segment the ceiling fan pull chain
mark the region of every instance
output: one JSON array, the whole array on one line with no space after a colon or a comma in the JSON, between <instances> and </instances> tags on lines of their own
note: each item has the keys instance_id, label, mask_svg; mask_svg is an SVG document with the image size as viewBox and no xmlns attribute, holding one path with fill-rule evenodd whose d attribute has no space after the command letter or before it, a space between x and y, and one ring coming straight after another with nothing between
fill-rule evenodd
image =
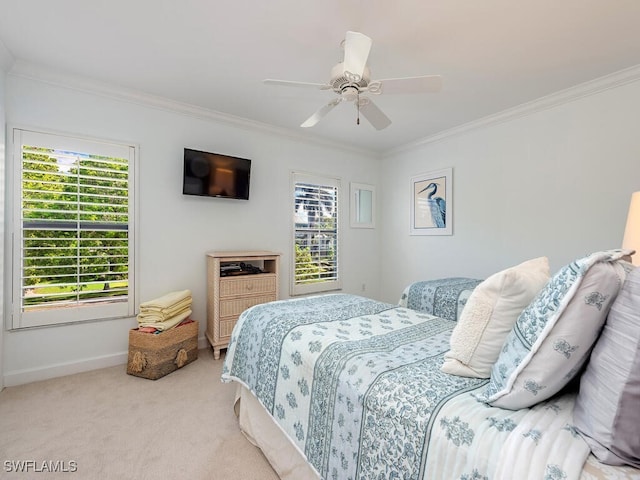
<instances>
[{"instance_id":1,"label":"ceiling fan pull chain","mask_svg":"<svg viewBox=\"0 0 640 480\"><path fill-rule=\"evenodd\" d=\"M356 124L359 125L360 125L360 103L359 92L358 90L356 102L357 108L357 120Z\"/></svg>"}]
</instances>

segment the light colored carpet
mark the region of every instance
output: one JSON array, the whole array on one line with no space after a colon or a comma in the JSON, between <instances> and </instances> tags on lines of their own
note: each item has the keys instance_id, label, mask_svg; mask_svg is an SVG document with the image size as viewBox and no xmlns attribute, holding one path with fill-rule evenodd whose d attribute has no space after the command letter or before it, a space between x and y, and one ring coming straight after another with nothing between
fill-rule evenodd
<instances>
[{"instance_id":1,"label":"light colored carpet","mask_svg":"<svg viewBox=\"0 0 640 480\"><path fill-rule=\"evenodd\" d=\"M4 389L0 394L0 478L20 478L129 479L143 480L148 479L235 479L278 480L277 476L263 456L241 433L233 409L235 385L220 383L223 358L214 361L212 350L199 350L199 358L187 366L155 381L128 375L124 365ZM77 472L48 474L35 472L17 474L8 471L20 461L32 461L40 471L44 462L69 468L71 460L77 463Z\"/></svg>"}]
</instances>

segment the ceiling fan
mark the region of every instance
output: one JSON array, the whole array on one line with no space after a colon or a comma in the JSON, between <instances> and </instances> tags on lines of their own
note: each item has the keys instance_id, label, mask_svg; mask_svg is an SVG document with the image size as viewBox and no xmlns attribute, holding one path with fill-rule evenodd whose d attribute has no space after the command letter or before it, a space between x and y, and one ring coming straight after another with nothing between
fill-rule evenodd
<instances>
[{"instance_id":1,"label":"ceiling fan","mask_svg":"<svg viewBox=\"0 0 640 480\"><path fill-rule=\"evenodd\" d=\"M359 124L359 112L378 130L382 130L391 124L391 120L376 106L370 98L361 94L368 94L373 95L390 94L438 92L442 86L442 78L438 75L433 75L377 80L371 80L371 73L367 63L372 41L368 36L357 32L347 31L345 39L342 43L344 50L344 60L332 68L329 82L324 84L270 79L265 79L264 84L308 88L323 90L332 90L339 96L319 109L304 122L300 127L311 127L315 125L335 107L342 102L353 102L358 111L357 123Z\"/></svg>"}]
</instances>

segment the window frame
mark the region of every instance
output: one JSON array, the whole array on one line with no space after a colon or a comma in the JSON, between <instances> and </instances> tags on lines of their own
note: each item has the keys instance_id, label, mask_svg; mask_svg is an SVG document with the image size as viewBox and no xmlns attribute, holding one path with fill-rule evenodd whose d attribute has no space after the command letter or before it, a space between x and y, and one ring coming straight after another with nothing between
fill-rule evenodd
<instances>
[{"instance_id":1,"label":"window frame","mask_svg":"<svg viewBox=\"0 0 640 480\"><path fill-rule=\"evenodd\" d=\"M341 226L343 214L341 180L340 178L326 175L309 173L297 171L292 171L290 177L291 208L290 209L292 230L291 241L291 250L292 258L290 272L290 296L296 296L340 290L342 289L341 258L341 244L342 230ZM336 240L335 244L336 248L336 255L335 266L336 278L334 279L305 284L296 284L296 234L299 230L296 226L296 184L303 183L332 187L336 187L336 201L337 205L336 224Z\"/></svg>"},{"instance_id":2,"label":"window frame","mask_svg":"<svg viewBox=\"0 0 640 480\"><path fill-rule=\"evenodd\" d=\"M5 304L5 317L9 320L6 327L12 330L35 327L43 327L73 323L131 318L136 313L138 258L137 226L138 222L138 157L139 147L133 143L88 137L61 132L13 125L8 128L8 151L12 156L12 161L8 163L8 171L7 198L9 202L7 211L9 218L7 219L10 266L6 271L5 298L12 300ZM128 224L128 288L126 301L109 304L99 302L95 305L83 305L46 309L38 311L22 311L22 277L23 271L21 243L23 239L22 222L22 197L23 145L45 147L98 155L115 156L128 159Z\"/></svg>"}]
</instances>

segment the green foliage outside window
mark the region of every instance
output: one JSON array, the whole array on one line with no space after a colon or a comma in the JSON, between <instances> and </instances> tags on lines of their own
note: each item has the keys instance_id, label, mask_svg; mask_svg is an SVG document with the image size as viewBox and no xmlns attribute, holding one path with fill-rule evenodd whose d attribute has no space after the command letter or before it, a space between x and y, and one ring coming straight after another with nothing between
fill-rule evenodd
<instances>
[{"instance_id":1,"label":"green foliage outside window","mask_svg":"<svg viewBox=\"0 0 640 480\"><path fill-rule=\"evenodd\" d=\"M303 282L307 283L311 281L321 281L322 274L326 271L318 263L313 261L310 248L301 246L297 244L295 246L295 253L296 257L295 262L295 281L298 283Z\"/></svg>"},{"instance_id":2,"label":"green foliage outside window","mask_svg":"<svg viewBox=\"0 0 640 480\"><path fill-rule=\"evenodd\" d=\"M62 165L53 150L24 146L23 151L22 192L23 231L23 285L28 288L25 292L24 305L35 305L53 301L63 301L76 298L83 290L82 299L126 295L128 280L128 162L124 159L79 155L74 163Z\"/></svg>"}]
</instances>

